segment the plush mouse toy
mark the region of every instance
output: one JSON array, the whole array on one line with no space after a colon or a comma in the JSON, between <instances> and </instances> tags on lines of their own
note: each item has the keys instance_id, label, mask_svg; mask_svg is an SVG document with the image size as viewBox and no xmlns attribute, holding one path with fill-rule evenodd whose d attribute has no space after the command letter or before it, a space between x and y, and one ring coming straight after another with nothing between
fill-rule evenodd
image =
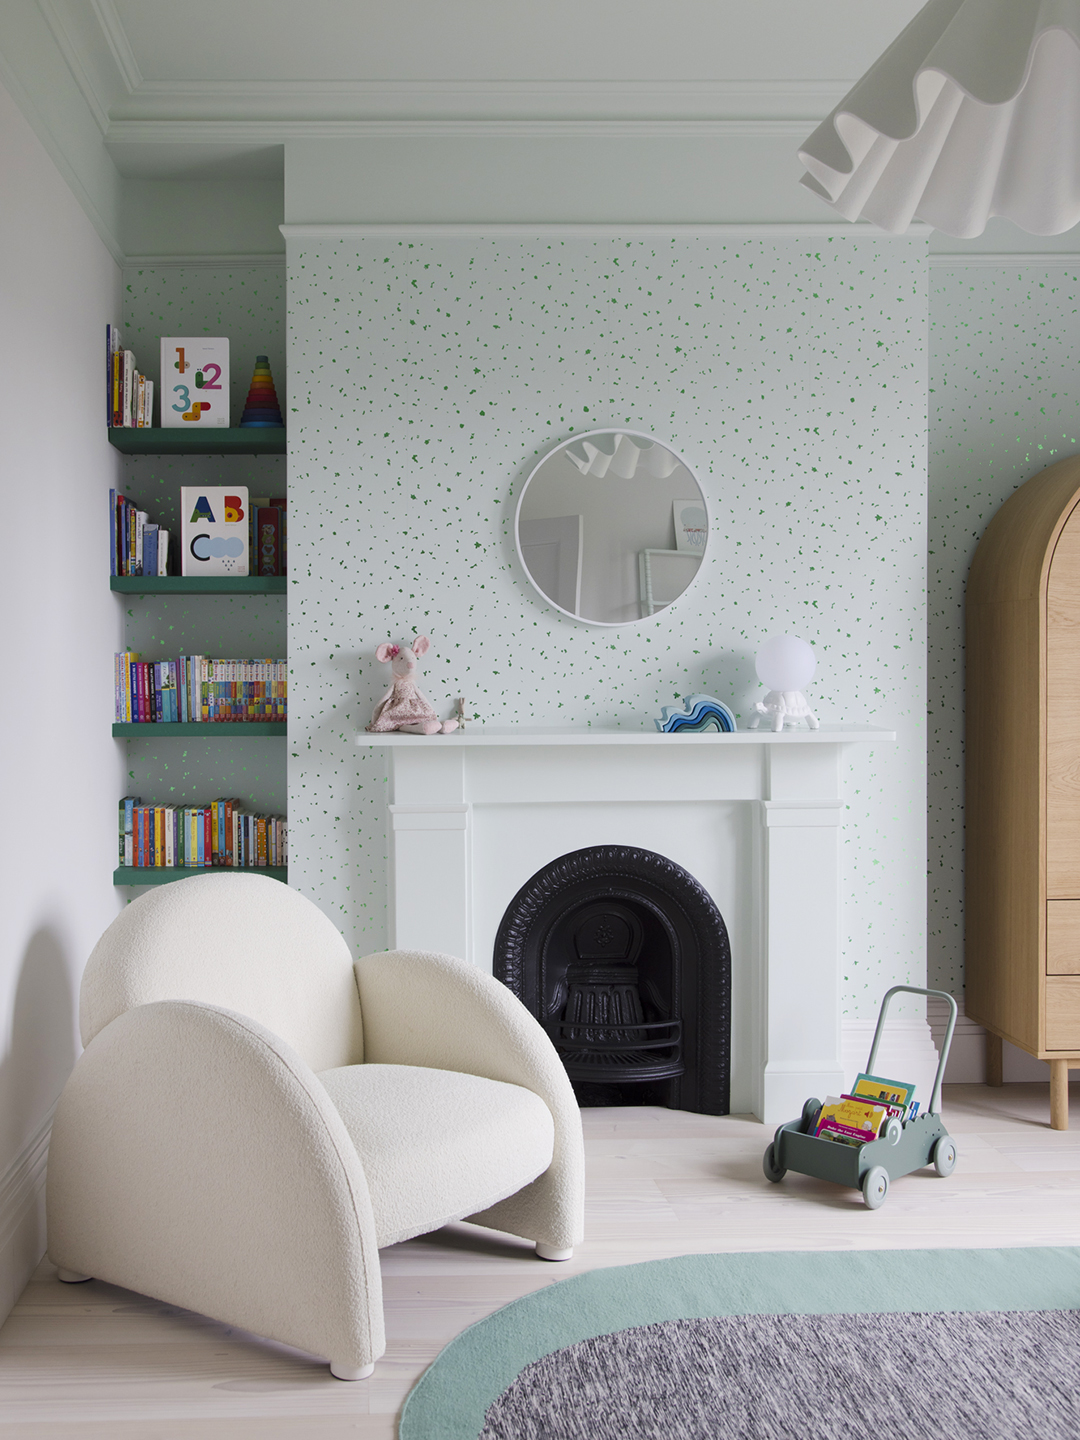
<instances>
[{"instance_id":1,"label":"plush mouse toy","mask_svg":"<svg viewBox=\"0 0 1080 1440\"><path fill-rule=\"evenodd\" d=\"M414 678L419 659L430 649L429 637L419 636L409 644L396 645L390 642L380 643L375 654L382 663L391 662L393 681L390 689L375 708L368 732L377 733L399 731L424 735L452 732L459 727L456 719L440 722L431 703L420 692Z\"/></svg>"}]
</instances>

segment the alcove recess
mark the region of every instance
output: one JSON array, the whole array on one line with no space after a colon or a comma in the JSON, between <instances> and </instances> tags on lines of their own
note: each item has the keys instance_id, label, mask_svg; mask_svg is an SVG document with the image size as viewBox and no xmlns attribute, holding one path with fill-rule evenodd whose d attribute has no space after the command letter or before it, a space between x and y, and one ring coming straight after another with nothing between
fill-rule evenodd
<instances>
[{"instance_id":1,"label":"alcove recess","mask_svg":"<svg viewBox=\"0 0 1080 1440\"><path fill-rule=\"evenodd\" d=\"M285 272L281 264L149 265L127 268L121 331L141 370L155 381L160 418L159 338L163 335L223 335L230 340L230 427L192 435L170 428L110 430L108 439L123 454L118 489L178 538L180 531L179 495L182 485L246 486L251 496L287 495L287 464L283 432L238 427L258 354L268 354L278 400L287 417L287 376L285 364ZM125 791L156 803L203 804L216 797L235 797L252 813L287 814L286 745L274 736L167 738L164 727L149 727L144 733L128 738ZM139 593L117 598L123 610L122 643L149 661L175 659L180 653L233 658L277 658L287 656L286 595L275 593ZM105 543L105 500L103 496L101 541Z\"/></svg>"}]
</instances>

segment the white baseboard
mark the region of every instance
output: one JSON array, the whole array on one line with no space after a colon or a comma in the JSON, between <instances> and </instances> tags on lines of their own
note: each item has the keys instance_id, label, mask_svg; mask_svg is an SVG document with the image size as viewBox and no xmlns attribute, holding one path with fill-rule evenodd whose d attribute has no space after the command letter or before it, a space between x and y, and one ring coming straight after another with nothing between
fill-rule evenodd
<instances>
[{"instance_id":1,"label":"white baseboard","mask_svg":"<svg viewBox=\"0 0 1080 1440\"><path fill-rule=\"evenodd\" d=\"M925 1020L887 1018L875 1066L875 1073L895 1080L915 1082L916 1096L923 1108L929 1107L938 1060L929 1024ZM858 1021L844 1020L842 1027L842 1054L845 1079L849 1085L858 1073L866 1069L876 1021Z\"/></svg>"},{"instance_id":2,"label":"white baseboard","mask_svg":"<svg viewBox=\"0 0 1080 1440\"><path fill-rule=\"evenodd\" d=\"M958 999L958 1017L945 1077L947 1083L985 1083L985 1030L966 1016L963 999ZM1005 1041L1003 1045L1003 1077L1006 1083L1023 1082L1049 1082L1049 1065ZM945 1002L933 999L928 1002L928 1018L936 1045L944 1039L948 1018L948 1007Z\"/></svg>"},{"instance_id":3,"label":"white baseboard","mask_svg":"<svg viewBox=\"0 0 1080 1440\"><path fill-rule=\"evenodd\" d=\"M45 1208L44 1204L46 1167L49 1139L55 1106L53 1105L37 1130L0 1179L0 1324L5 1320L46 1250Z\"/></svg>"}]
</instances>

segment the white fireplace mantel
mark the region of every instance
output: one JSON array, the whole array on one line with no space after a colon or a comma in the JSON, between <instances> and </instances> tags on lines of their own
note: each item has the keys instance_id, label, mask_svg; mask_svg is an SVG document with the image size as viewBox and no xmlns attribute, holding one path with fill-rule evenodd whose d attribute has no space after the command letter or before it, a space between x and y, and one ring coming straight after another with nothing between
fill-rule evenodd
<instances>
[{"instance_id":1,"label":"white fireplace mantel","mask_svg":"<svg viewBox=\"0 0 1080 1440\"><path fill-rule=\"evenodd\" d=\"M842 756L846 745L891 743L895 732L868 726L833 726L821 729L668 735L653 731L484 727L446 735L359 734L357 745L385 749L389 755L390 943L396 947L449 952L490 970L497 926L514 895L538 870L562 854L597 844L631 845L659 852L686 868L712 895L725 918L732 945L732 1110L751 1111L770 1124L797 1115L807 1095L841 1093L840 832L844 809Z\"/></svg>"}]
</instances>

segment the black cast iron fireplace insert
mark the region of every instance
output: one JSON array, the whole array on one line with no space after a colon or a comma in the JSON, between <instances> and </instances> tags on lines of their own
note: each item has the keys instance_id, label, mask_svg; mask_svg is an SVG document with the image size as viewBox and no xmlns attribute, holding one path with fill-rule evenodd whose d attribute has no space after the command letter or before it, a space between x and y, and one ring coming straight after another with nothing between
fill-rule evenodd
<instances>
[{"instance_id":1,"label":"black cast iron fireplace insert","mask_svg":"<svg viewBox=\"0 0 1080 1440\"><path fill-rule=\"evenodd\" d=\"M690 873L663 855L634 847L596 846L566 854L538 871L516 894L503 918L495 941L494 974L516 994L550 1034L582 1105L656 1104L706 1114L729 1113L731 961L726 924L711 897Z\"/></svg>"}]
</instances>

